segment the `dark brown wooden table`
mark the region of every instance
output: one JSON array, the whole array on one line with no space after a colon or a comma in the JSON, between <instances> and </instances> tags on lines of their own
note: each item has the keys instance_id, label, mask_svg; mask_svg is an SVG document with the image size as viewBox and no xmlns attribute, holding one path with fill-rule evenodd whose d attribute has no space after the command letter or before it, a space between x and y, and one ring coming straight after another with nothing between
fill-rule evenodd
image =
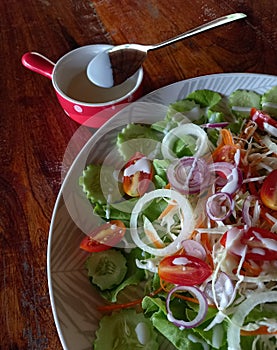
<instances>
[{"instance_id":1,"label":"dark brown wooden table","mask_svg":"<svg viewBox=\"0 0 277 350\"><path fill-rule=\"evenodd\" d=\"M118 0L11 0L0 2L1 21L0 60L1 73L0 104L0 202L1 276L0 349L6 350L25 349L61 349L52 314L48 292L46 263L48 234L52 211L61 184L62 162L67 144L79 125L66 116L57 101L50 80L29 71L21 65L21 56L28 51L37 51L54 61L72 49L88 44L105 43L116 44L130 42L149 44L159 42L217 17L234 12L244 12L248 15L247 19L210 31L163 49L150 52L145 64L144 93L183 79L214 73L229 72L253 72L277 75L277 2L270 0Z\"/></svg>"}]
</instances>

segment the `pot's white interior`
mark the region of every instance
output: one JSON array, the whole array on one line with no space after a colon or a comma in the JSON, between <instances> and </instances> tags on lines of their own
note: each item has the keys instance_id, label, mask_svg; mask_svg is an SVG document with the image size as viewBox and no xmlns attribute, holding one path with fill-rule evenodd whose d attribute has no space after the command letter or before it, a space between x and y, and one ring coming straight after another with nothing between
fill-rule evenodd
<instances>
[{"instance_id":1,"label":"pot's white interior","mask_svg":"<svg viewBox=\"0 0 277 350\"><path fill-rule=\"evenodd\" d=\"M92 59L99 53L110 48L112 46L99 44L100 45L90 45L81 47L70 52L65 55L56 63L53 74L53 84L56 90L66 98L68 97L76 101L87 103L96 104L107 103L111 101L117 101L124 98L133 92L141 82L141 78L142 72L140 71L136 72L130 79L119 85L108 89L99 87L93 84L88 78L86 72L87 66Z\"/></svg>"}]
</instances>

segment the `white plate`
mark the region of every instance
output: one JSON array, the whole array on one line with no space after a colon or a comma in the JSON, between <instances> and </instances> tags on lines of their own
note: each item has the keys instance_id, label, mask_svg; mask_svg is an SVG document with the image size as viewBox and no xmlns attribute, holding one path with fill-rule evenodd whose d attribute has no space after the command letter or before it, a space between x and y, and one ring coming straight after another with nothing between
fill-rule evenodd
<instances>
[{"instance_id":1,"label":"white plate","mask_svg":"<svg viewBox=\"0 0 277 350\"><path fill-rule=\"evenodd\" d=\"M103 304L88 281L84 265L87 254L79 249L79 243L84 234L97 224L98 218L93 216L91 207L78 185L78 178L86 165L100 158L113 156L114 149L112 144L115 140L116 130L131 121L138 122L152 123L164 117L164 112L168 104L184 97L189 93L198 89L210 89L228 95L238 88L253 90L261 94L270 89L273 85L277 85L277 77L268 75L235 73L233 74L220 74L210 75L178 82L160 89L149 94L121 111L93 135L78 154L66 176L57 199L52 218L49 237L47 263L49 290L54 319L63 348L67 350L79 350L92 349L92 341L101 315L96 309L97 305ZM163 349L169 349L165 345ZM133 299L137 295L132 295Z\"/></svg>"}]
</instances>

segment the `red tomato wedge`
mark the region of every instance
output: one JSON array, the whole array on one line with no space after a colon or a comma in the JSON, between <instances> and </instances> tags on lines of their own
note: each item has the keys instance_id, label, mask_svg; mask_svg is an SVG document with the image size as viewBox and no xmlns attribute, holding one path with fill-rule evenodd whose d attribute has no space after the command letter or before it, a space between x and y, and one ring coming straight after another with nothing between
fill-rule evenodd
<instances>
[{"instance_id":1,"label":"red tomato wedge","mask_svg":"<svg viewBox=\"0 0 277 350\"><path fill-rule=\"evenodd\" d=\"M141 153L137 152L127 163L123 168L123 189L126 194L132 197L139 197L143 195L148 189L153 177L154 172L153 168L152 163L148 158Z\"/></svg>"},{"instance_id":2,"label":"red tomato wedge","mask_svg":"<svg viewBox=\"0 0 277 350\"><path fill-rule=\"evenodd\" d=\"M82 240L80 244L80 248L88 252L98 252L110 249L120 242L124 236L126 231L126 228L123 222L119 220L113 220L109 222L102 225L98 227L94 230Z\"/></svg>"},{"instance_id":3,"label":"red tomato wedge","mask_svg":"<svg viewBox=\"0 0 277 350\"><path fill-rule=\"evenodd\" d=\"M265 125L263 124L268 124L275 128L277 128L277 120L276 120L271 117L266 113L262 111L255 108L252 108L250 112L250 116L253 121L256 122L260 129L263 130L265 129Z\"/></svg>"},{"instance_id":4,"label":"red tomato wedge","mask_svg":"<svg viewBox=\"0 0 277 350\"><path fill-rule=\"evenodd\" d=\"M214 162L225 162L234 163L234 157L238 149L238 147L234 145L224 145L218 149L214 152L213 157Z\"/></svg>"},{"instance_id":5,"label":"red tomato wedge","mask_svg":"<svg viewBox=\"0 0 277 350\"><path fill-rule=\"evenodd\" d=\"M174 255L165 257L159 264L158 271L159 276L161 279L173 284L185 286L191 286L200 284L204 282L212 273L212 269L207 263L200 259L189 255L183 254L181 255Z\"/></svg>"},{"instance_id":6,"label":"red tomato wedge","mask_svg":"<svg viewBox=\"0 0 277 350\"><path fill-rule=\"evenodd\" d=\"M275 210L277 210L277 169L275 169L266 177L262 185L260 193L260 197L264 205L269 208Z\"/></svg>"},{"instance_id":7,"label":"red tomato wedge","mask_svg":"<svg viewBox=\"0 0 277 350\"><path fill-rule=\"evenodd\" d=\"M245 256L246 260L261 261L277 260L277 234L267 230L257 227L251 227L248 229L243 231L240 238L240 242L242 247L247 245L247 251ZM231 246L230 252L234 255L239 256L239 247L236 242L236 247L233 250ZM221 237L220 243L225 247L228 233L228 231Z\"/></svg>"}]
</instances>

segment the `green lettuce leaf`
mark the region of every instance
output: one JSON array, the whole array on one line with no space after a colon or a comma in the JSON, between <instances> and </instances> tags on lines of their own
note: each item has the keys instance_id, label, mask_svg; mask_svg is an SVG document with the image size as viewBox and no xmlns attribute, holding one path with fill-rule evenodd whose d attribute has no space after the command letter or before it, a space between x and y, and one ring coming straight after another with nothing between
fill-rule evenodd
<instances>
[{"instance_id":1,"label":"green lettuce leaf","mask_svg":"<svg viewBox=\"0 0 277 350\"><path fill-rule=\"evenodd\" d=\"M249 117L249 113L252 107L259 109L260 108L261 96L257 93L253 91L239 89L230 94L229 99L229 105L233 114L238 118L245 118Z\"/></svg>"},{"instance_id":2,"label":"green lettuce leaf","mask_svg":"<svg viewBox=\"0 0 277 350\"><path fill-rule=\"evenodd\" d=\"M161 136L158 132L152 129L150 125L128 124L117 136L117 146L120 153L126 162L138 151L146 156L152 155L159 156L159 143Z\"/></svg>"},{"instance_id":3,"label":"green lettuce leaf","mask_svg":"<svg viewBox=\"0 0 277 350\"><path fill-rule=\"evenodd\" d=\"M261 99L261 103L262 109L268 113L273 117L277 117L277 86L272 87L272 88L262 95Z\"/></svg>"},{"instance_id":4,"label":"green lettuce leaf","mask_svg":"<svg viewBox=\"0 0 277 350\"><path fill-rule=\"evenodd\" d=\"M197 90L187 95L186 99L189 100L193 101L198 104L202 107L206 107L211 108L215 106L220 102L222 98L220 94L214 91L206 89L201 89L203 90Z\"/></svg>"},{"instance_id":5,"label":"green lettuce leaf","mask_svg":"<svg viewBox=\"0 0 277 350\"><path fill-rule=\"evenodd\" d=\"M112 202L118 201L122 198L123 194L122 184L117 181L116 180L113 175L114 169L112 166L106 166L91 164L89 164L83 171L82 175L79 178L79 184L82 188L83 191L92 204L98 203L100 204L104 204L107 202L107 198L109 195L109 201Z\"/></svg>"}]
</instances>

